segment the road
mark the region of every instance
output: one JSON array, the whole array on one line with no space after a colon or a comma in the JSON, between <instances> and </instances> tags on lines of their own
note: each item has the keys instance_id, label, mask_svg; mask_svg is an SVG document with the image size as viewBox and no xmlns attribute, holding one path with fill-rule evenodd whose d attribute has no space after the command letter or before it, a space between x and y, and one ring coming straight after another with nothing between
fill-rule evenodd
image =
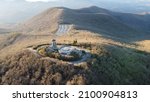
<instances>
[{"instance_id":1,"label":"road","mask_svg":"<svg viewBox=\"0 0 150 102\"><path fill-rule=\"evenodd\" d=\"M56 33L56 35L59 35L60 36L64 34L69 32L72 28L73 25L65 24L61 24L61 26L60 24Z\"/></svg>"},{"instance_id":2,"label":"road","mask_svg":"<svg viewBox=\"0 0 150 102\"><path fill-rule=\"evenodd\" d=\"M85 55L83 55L81 59L77 61L70 61L72 62L68 61L64 61L70 64L77 65L82 63L85 62L91 58L91 56L90 52L86 51ZM56 59L48 57L44 57L39 54L38 54L37 50L35 50L32 48L27 48L27 49L37 56L40 57L42 57L42 59L48 59L52 61L58 61L60 60Z\"/></svg>"},{"instance_id":3,"label":"road","mask_svg":"<svg viewBox=\"0 0 150 102\"><path fill-rule=\"evenodd\" d=\"M91 54L89 52L85 52L87 53L81 57L83 58L79 59L81 60L69 62L67 63L74 64L75 65L80 64L84 62L85 62L91 58Z\"/></svg>"}]
</instances>

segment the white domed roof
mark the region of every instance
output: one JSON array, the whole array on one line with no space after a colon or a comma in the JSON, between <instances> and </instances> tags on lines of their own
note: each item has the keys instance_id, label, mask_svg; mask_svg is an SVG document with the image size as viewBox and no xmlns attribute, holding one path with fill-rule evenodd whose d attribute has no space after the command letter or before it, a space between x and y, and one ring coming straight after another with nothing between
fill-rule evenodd
<instances>
[{"instance_id":1,"label":"white domed roof","mask_svg":"<svg viewBox=\"0 0 150 102\"><path fill-rule=\"evenodd\" d=\"M70 52L75 52L80 55L82 55L82 51L75 47L70 46L67 46L63 47L59 49L59 53L63 55L70 55L72 53Z\"/></svg>"}]
</instances>

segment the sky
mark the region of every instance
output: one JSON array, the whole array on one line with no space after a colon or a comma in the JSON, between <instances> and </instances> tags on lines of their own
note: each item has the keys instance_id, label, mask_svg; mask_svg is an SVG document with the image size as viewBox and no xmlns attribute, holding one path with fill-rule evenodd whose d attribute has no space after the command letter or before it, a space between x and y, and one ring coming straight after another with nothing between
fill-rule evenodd
<instances>
[{"instance_id":1,"label":"sky","mask_svg":"<svg viewBox=\"0 0 150 102\"><path fill-rule=\"evenodd\" d=\"M31 17L43 11L48 8L53 7L66 7L75 9L80 8L92 6L96 6L110 10L120 12L138 13L143 12L150 12L150 0L0 0L0 23L3 22L9 22L7 23L15 22L19 22L23 20Z\"/></svg>"},{"instance_id":2,"label":"sky","mask_svg":"<svg viewBox=\"0 0 150 102\"><path fill-rule=\"evenodd\" d=\"M136 4L137 6L137 4L145 6L143 5L147 6L150 5L150 0L0 0L0 3L20 3L20 2L24 3L22 2L26 3L24 2L28 3L26 2L33 3L41 2L45 3L43 2L47 3L51 3L57 6L58 5L68 6L69 3L70 7L74 8L81 7L80 4L82 4L82 6L87 6L85 5L89 6L87 5L93 5L100 6L104 4L106 5L110 5L115 3L116 4L134 4L132 5ZM77 3L79 6L76 6Z\"/></svg>"}]
</instances>

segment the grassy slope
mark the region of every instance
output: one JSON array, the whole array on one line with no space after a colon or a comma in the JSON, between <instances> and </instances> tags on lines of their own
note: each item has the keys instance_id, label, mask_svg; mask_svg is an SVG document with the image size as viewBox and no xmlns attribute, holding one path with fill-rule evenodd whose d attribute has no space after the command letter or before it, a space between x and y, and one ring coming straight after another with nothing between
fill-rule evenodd
<instances>
[{"instance_id":1,"label":"grassy slope","mask_svg":"<svg viewBox=\"0 0 150 102\"><path fill-rule=\"evenodd\" d=\"M57 43L70 43L77 38L79 45L87 48L88 49L90 48L89 44L92 44L92 50L91 50L93 58L91 60L76 66L77 65L70 65L65 62L46 58L39 57L25 48L30 45L36 45L40 44L49 43L49 38L46 36L40 36L38 40L38 36L31 37L31 34L18 41L21 44L19 46L18 43L14 43L8 47L6 47L2 50L0 52L8 54L9 53L8 48L15 49L17 48L18 50L10 56L0 61L0 83L3 84L150 84L150 63L149 65L150 58L150 54L136 49L129 44L122 43L114 41L109 39L105 39L99 36L93 34L89 32L79 31L81 32L75 31L73 32L77 34L63 36L58 38ZM44 39L39 41L42 37ZM36 41L32 42L34 38ZM82 43L86 43L85 45Z\"/></svg>"},{"instance_id":2,"label":"grassy slope","mask_svg":"<svg viewBox=\"0 0 150 102\"><path fill-rule=\"evenodd\" d=\"M28 32L29 34L29 32L33 34L33 33L37 34L35 33L39 34L41 33L43 34L47 34L53 32L55 32L57 30L58 26L58 21L59 23L60 16L62 12L62 10L61 9L53 8L51 9L49 9L37 15L26 21L25 22L18 25L17 25L15 29L17 29L24 32Z\"/></svg>"},{"instance_id":3,"label":"grassy slope","mask_svg":"<svg viewBox=\"0 0 150 102\"><path fill-rule=\"evenodd\" d=\"M80 9L76 10L65 8L52 8L45 11L39 14L28 20L20 25L17 26L17 30L18 29L24 32L28 32L36 34L51 34L57 30L59 23L68 24L72 24L74 25L76 29L82 29L89 30L94 32L99 33L106 35L109 35L115 37L119 37L125 39L135 38L138 34L138 38L142 37L145 33L140 28L144 27L145 28L149 28L149 17L141 16L133 14L128 14L112 12L111 11L96 7L92 7L90 8Z\"/></svg>"},{"instance_id":4,"label":"grassy slope","mask_svg":"<svg viewBox=\"0 0 150 102\"><path fill-rule=\"evenodd\" d=\"M84 29L99 33L101 33L107 35L114 36L112 37L128 38L128 39L131 38L135 37L138 33L139 34L141 33L137 30L131 28L118 20L111 15L112 14L106 13L90 13L78 12L66 9L64 9L63 16L62 14L63 19L61 23L65 23L74 24L76 29Z\"/></svg>"}]
</instances>

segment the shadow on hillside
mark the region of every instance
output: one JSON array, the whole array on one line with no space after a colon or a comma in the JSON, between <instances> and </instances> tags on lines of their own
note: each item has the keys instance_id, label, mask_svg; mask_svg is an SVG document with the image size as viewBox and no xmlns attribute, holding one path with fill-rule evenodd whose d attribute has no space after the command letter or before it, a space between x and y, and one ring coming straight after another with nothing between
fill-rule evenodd
<instances>
[{"instance_id":1,"label":"shadow on hillside","mask_svg":"<svg viewBox=\"0 0 150 102\"><path fill-rule=\"evenodd\" d=\"M150 53L145 52L134 49L119 46L115 46L109 45L111 46L104 46L104 47L103 51L99 51L99 53L93 57L96 58L92 64L91 71L91 77L93 78L92 80L94 84L114 85L149 85L150 83L150 78L149 80L150 74L150 63L149 65L150 59ZM95 77L92 77L93 76Z\"/></svg>"},{"instance_id":2,"label":"shadow on hillside","mask_svg":"<svg viewBox=\"0 0 150 102\"><path fill-rule=\"evenodd\" d=\"M116 31L112 32L109 31L109 29L103 30L96 28L92 27L94 28L86 27L78 27L75 29L80 30L84 30L82 29L87 30L88 30L88 31L96 33L104 37L104 38L111 39L115 41L123 42L126 43L130 43L128 44L133 43L138 41L149 40L150 40L150 33L140 32L136 33L136 32L131 33L133 32L122 32L124 31L117 32L117 28L116 27Z\"/></svg>"}]
</instances>

